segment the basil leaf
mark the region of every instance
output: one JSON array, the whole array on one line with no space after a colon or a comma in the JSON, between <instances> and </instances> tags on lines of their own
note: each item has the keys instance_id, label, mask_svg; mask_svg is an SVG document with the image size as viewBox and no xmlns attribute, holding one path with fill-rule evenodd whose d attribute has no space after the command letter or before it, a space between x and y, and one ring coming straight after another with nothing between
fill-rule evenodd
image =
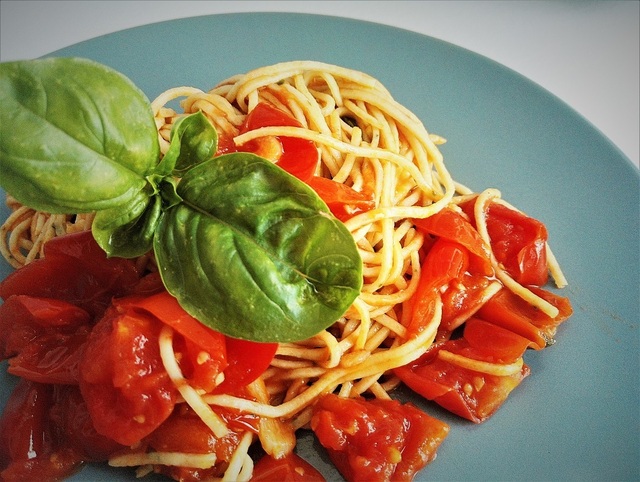
<instances>
[{"instance_id":1,"label":"basil leaf","mask_svg":"<svg viewBox=\"0 0 640 482\"><path fill-rule=\"evenodd\" d=\"M108 255L126 258L132 258L140 256L150 251L153 246L153 239L162 211L162 200L159 194L151 196L143 191L140 191L137 197L125 206L108 209L97 212L92 225L92 233L97 242Z\"/></svg>"},{"instance_id":2,"label":"basil leaf","mask_svg":"<svg viewBox=\"0 0 640 482\"><path fill-rule=\"evenodd\" d=\"M187 172L176 188L184 201L166 211L160 221L154 241L157 262L165 285L187 311L203 323L229 336L257 341L284 342L308 338L335 322L347 309L358 295L362 285L362 263L351 235L344 225L333 217L324 203L311 188L270 162L252 154L236 153L221 156L200 164Z\"/></svg>"},{"instance_id":3,"label":"basil leaf","mask_svg":"<svg viewBox=\"0 0 640 482\"><path fill-rule=\"evenodd\" d=\"M217 149L217 132L211 123L202 112L199 111L188 116L180 118L172 128L169 148L157 168L155 172L162 176L173 174L179 176L191 167L212 158L215 154Z\"/></svg>"},{"instance_id":4,"label":"basil leaf","mask_svg":"<svg viewBox=\"0 0 640 482\"><path fill-rule=\"evenodd\" d=\"M148 99L130 80L113 69L87 59L71 58L50 58L35 60L11 62L0 64L0 180L2 187L24 204L49 212L82 212L105 209L130 202L146 184L145 176L157 165L159 154L157 132Z\"/></svg>"}]
</instances>

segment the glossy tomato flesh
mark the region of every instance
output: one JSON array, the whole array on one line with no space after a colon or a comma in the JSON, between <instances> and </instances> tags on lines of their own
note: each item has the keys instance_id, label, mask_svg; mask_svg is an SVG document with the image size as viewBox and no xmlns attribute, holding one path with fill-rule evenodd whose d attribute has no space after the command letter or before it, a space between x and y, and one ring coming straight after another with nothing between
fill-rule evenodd
<instances>
[{"instance_id":1,"label":"glossy tomato flesh","mask_svg":"<svg viewBox=\"0 0 640 482\"><path fill-rule=\"evenodd\" d=\"M319 399L314 406L311 427L319 441L327 450L332 461L348 481L353 482L411 481L415 474L435 458L437 449L448 434L449 429L448 425L427 415L411 404L403 404L394 400L369 400L349 398L342 398L333 394L328 394Z\"/></svg>"}]
</instances>

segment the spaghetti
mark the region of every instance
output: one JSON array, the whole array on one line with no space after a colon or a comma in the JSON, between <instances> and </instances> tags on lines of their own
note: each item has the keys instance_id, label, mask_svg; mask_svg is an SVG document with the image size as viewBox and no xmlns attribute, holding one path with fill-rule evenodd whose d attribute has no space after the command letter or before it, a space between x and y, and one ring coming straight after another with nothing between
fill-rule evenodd
<instances>
[{"instance_id":1,"label":"spaghetti","mask_svg":"<svg viewBox=\"0 0 640 482\"><path fill-rule=\"evenodd\" d=\"M255 394L251 400L226 394L196 393L182 378L171 344L171 329L167 327L160 338L163 363L184 399L218 435L224 436L226 427L209 406L221 406L266 417L259 436L266 453L281 454L292 451L291 432L309 424L313 402L323 394L335 392L344 397L369 396L385 399L400 382L390 370L411 363L424 354L435 339L443 311L439 299L424 329L415 336L407 336L407 307L421 282L421 252L428 238L414 225L414 219L426 219L448 207L465 216L459 205L477 196L473 220L487 247L491 245L486 223L487 203L504 203L495 188L477 194L452 179L438 146L446 140L427 131L418 117L394 100L389 92L375 78L357 71L313 61L293 61L265 67L227 79L208 92L188 86L169 89L151 102L162 153L167 151L172 127L180 117L201 110L223 138L231 139L237 148L257 139L289 137L311 140L318 148L320 160L314 174L346 185L358 192L366 192L374 202L373 209L355 214L344 222L355 239L363 262L364 285L358 298L344 316L328 329L300 343L281 343L269 369L251 387ZM91 227L91 215L75 216L49 215L25 208L10 198L11 215L1 227L0 251L16 269L41 255L41 245L49 238ZM558 308L515 280L491 254L495 279L484 288L480 298L487 300L504 287L552 318L558 314ZM241 127L250 111L261 102L269 103L297 120L302 127L270 126L241 133ZM112 465L176 464L187 463L198 466L216 463L214 457L157 453L153 455L124 455L112 458ZM503 364L482 362L441 350L439 357L482 373L513 374L522 369L522 363ZM253 465L246 452L254 437L247 431L227 469L227 478L248 480ZM546 245L549 270L559 288L566 284L561 268ZM463 313L452 325L461 326L472 313ZM168 106L179 98L180 112Z\"/></svg>"}]
</instances>

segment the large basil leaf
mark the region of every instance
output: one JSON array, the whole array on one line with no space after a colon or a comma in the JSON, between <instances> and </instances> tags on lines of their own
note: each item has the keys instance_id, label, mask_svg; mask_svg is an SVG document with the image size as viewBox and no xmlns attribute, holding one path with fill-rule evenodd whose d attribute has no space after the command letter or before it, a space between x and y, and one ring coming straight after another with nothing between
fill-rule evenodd
<instances>
[{"instance_id":1,"label":"large basil leaf","mask_svg":"<svg viewBox=\"0 0 640 482\"><path fill-rule=\"evenodd\" d=\"M236 153L218 157L190 169L178 185L178 193L184 201L166 211L160 221L154 242L157 261L165 286L188 312L205 324L232 337L262 341L292 341L307 338L335 322L348 308L359 293L362 285L362 263L351 235L344 225L331 216L325 204L309 187L270 162L252 154Z\"/></svg>"},{"instance_id":2,"label":"large basil leaf","mask_svg":"<svg viewBox=\"0 0 640 482\"><path fill-rule=\"evenodd\" d=\"M75 58L50 58L37 60L0 63L0 184L23 203L35 208L51 212L82 212L109 208L130 202L146 184L145 176L157 165L159 154L157 132L148 99L130 80L116 71L93 61Z\"/></svg>"}]
</instances>

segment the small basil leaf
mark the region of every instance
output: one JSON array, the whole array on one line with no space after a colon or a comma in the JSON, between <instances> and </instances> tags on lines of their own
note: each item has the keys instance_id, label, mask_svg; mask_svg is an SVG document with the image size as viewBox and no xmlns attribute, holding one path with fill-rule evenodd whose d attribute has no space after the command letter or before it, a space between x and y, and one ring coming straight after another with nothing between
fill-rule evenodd
<instances>
[{"instance_id":1,"label":"small basil leaf","mask_svg":"<svg viewBox=\"0 0 640 482\"><path fill-rule=\"evenodd\" d=\"M153 237L162 212L162 198L158 195L149 195L142 191L134 200L125 206L104 210L97 212L92 225L93 236L108 256L115 256L125 258L132 258L140 256L150 251L153 247Z\"/></svg>"},{"instance_id":2,"label":"small basil leaf","mask_svg":"<svg viewBox=\"0 0 640 482\"><path fill-rule=\"evenodd\" d=\"M163 201L163 208L168 209L182 202L182 198L177 194L177 185L178 181L176 178L166 177L160 182L159 189L159 194Z\"/></svg>"},{"instance_id":3,"label":"small basil leaf","mask_svg":"<svg viewBox=\"0 0 640 482\"><path fill-rule=\"evenodd\" d=\"M212 158L215 154L217 149L217 133L211 122L200 111L179 119L172 128L169 148L156 170L162 177L172 173L179 176L193 166Z\"/></svg>"},{"instance_id":4,"label":"small basil leaf","mask_svg":"<svg viewBox=\"0 0 640 482\"><path fill-rule=\"evenodd\" d=\"M178 193L184 201L165 212L159 224L154 241L157 262L166 288L177 298L184 309L205 324L229 336L257 341L284 342L308 338L335 322L347 309L358 295L362 285L362 264L352 236L342 223L331 216L327 207L312 189L270 162L252 154L234 153L215 158L189 170L178 185Z\"/></svg>"},{"instance_id":5,"label":"small basil leaf","mask_svg":"<svg viewBox=\"0 0 640 482\"><path fill-rule=\"evenodd\" d=\"M130 80L118 72L91 60L75 58L48 58L35 60L0 63L0 182L3 188L23 203L35 208L51 212L83 212L104 209L127 203L146 185L145 177L157 165L159 154L157 131L148 99Z\"/></svg>"}]
</instances>

